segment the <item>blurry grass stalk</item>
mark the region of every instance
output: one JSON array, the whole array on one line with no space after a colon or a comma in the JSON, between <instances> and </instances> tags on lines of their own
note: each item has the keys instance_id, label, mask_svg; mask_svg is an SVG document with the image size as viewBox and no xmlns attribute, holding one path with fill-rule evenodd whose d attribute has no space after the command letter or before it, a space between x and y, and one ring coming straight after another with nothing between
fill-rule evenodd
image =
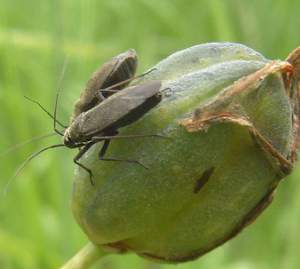
<instances>
[{"instance_id":1,"label":"blurry grass stalk","mask_svg":"<svg viewBox=\"0 0 300 269\"><path fill-rule=\"evenodd\" d=\"M110 253L105 251L98 246L96 247L93 243L89 243L83 248L73 257L64 265L59 269L85 269L89 268L102 257L107 255Z\"/></svg>"},{"instance_id":2,"label":"blurry grass stalk","mask_svg":"<svg viewBox=\"0 0 300 269\"><path fill-rule=\"evenodd\" d=\"M46 52L52 50L55 45L55 40L51 39L51 35L40 32L41 33L25 32L20 30L8 29L0 29L0 45L11 45L19 47L17 48L30 49L35 49ZM87 42L72 40L65 40L63 47L64 54L70 55L71 57L75 57L80 59L88 57L91 58L100 57L103 55L111 54L114 52L114 48L101 44L96 44Z\"/></svg>"}]
</instances>

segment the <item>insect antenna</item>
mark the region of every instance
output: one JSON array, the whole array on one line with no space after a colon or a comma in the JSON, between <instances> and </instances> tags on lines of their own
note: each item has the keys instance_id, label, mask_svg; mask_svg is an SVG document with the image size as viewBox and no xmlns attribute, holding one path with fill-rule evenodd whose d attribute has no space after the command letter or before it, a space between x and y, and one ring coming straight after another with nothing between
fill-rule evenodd
<instances>
[{"instance_id":1,"label":"insect antenna","mask_svg":"<svg viewBox=\"0 0 300 269\"><path fill-rule=\"evenodd\" d=\"M62 81L64 77L68 61L67 58L65 58L62 71L58 82L58 89L56 93L55 103L54 110L53 123L53 127L54 131L62 136L64 136L64 134L60 131L58 130L56 126L57 122L57 109L59 97L61 91L61 87Z\"/></svg>"},{"instance_id":2,"label":"insect antenna","mask_svg":"<svg viewBox=\"0 0 300 269\"><path fill-rule=\"evenodd\" d=\"M57 122L57 124L61 126L61 127L66 129L69 126L66 126L63 124L58 120L48 111L37 101L26 96L24 96L26 99L35 104L39 106L45 113L55 121Z\"/></svg>"},{"instance_id":3,"label":"insect antenna","mask_svg":"<svg viewBox=\"0 0 300 269\"><path fill-rule=\"evenodd\" d=\"M10 147L4 151L0 153L0 158L22 147L27 144L32 143L30 142L42 140L49 137L56 135L56 133L50 133L48 134L42 135L34 137L28 140L22 142L11 147Z\"/></svg>"},{"instance_id":4,"label":"insect antenna","mask_svg":"<svg viewBox=\"0 0 300 269\"><path fill-rule=\"evenodd\" d=\"M13 180L17 177L24 168L31 160L39 155L43 152L53 148L64 147L66 146L63 144L56 144L54 145L48 146L36 152L35 152L28 157L18 168L15 173L7 182L4 187L2 195L5 196L7 193L7 191L12 181Z\"/></svg>"},{"instance_id":5,"label":"insect antenna","mask_svg":"<svg viewBox=\"0 0 300 269\"><path fill-rule=\"evenodd\" d=\"M54 112L53 116L50 112L49 112L37 101L25 96L26 99L36 104L53 119L53 125L55 133L60 134L58 135L64 136L64 133L57 129L57 124L64 128L68 128L57 120L57 110L59 95L60 94L62 81L66 70L67 63L67 59L65 59L64 62L63 67L58 83L58 89L56 93ZM2 191L2 197L6 195L8 189L13 179L15 179L29 162L43 152L53 148L64 147L65 147L65 144L57 144L45 147L38 151L30 155L17 169L15 173L7 182L4 187ZM28 141L24 142L19 145L18 145L8 150L10 151L17 147L22 146L20 145L28 143L33 140L37 140L50 136L55 135L53 134L49 134L44 136L34 138Z\"/></svg>"}]
</instances>

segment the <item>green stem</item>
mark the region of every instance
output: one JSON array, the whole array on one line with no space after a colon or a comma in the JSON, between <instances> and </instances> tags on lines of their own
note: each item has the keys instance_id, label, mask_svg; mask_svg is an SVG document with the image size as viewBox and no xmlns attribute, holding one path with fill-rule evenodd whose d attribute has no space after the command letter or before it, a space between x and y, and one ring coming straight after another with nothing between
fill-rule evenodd
<instances>
[{"instance_id":1,"label":"green stem","mask_svg":"<svg viewBox=\"0 0 300 269\"><path fill-rule=\"evenodd\" d=\"M102 257L108 254L109 254L109 252L105 252L102 248L91 243L89 243L84 247L64 265L59 269L85 269L89 268L97 261Z\"/></svg>"}]
</instances>

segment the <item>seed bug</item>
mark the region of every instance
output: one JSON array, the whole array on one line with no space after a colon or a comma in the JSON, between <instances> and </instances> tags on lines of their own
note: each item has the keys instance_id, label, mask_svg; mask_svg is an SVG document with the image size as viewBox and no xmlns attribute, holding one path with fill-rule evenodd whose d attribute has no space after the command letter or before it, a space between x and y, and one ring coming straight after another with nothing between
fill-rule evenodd
<instances>
[{"instance_id":1,"label":"seed bug","mask_svg":"<svg viewBox=\"0 0 300 269\"><path fill-rule=\"evenodd\" d=\"M114 57L110 60L102 65L99 69L94 72L91 77L88 81L85 88L82 92L79 98L75 104L71 122L80 114L90 109L112 94L113 91L102 92L101 89L106 89L112 85L114 90L119 90L127 86L130 81L134 77L136 70L138 61L137 59L137 55L134 49L130 49Z\"/></svg>"},{"instance_id":2,"label":"seed bug","mask_svg":"<svg viewBox=\"0 0 300 269\"><path fill-rule=\"evenodd\" d=\"M162 97L160 91L161 85L161 81L151 81L140 85L129 87L118 92L113 95L89 110L80 114L64 132L64 145L70 148L82 147L74 159L75 163L87 171L92 179L92 171L78 162L78 161L87 150L93 145L101 141L105 141L99 153L99 160L124 161L137 163L142 165L141 163L135 160L127 160L108 158L104 158L104 155L107 150L111 139L122 138L127 138L156 136L160 135L140 135L118 136L118 129L128 125L136 121L160 102Z\"/></svg>"},{"instance_id":3,"label":"seed bug","mask_svg":"<svg viewBox=\"0 0 300 269\"><path fill-rule=\"evenodd\" d=\"M161 137L162 136L154 134L146 135L138 135L118 136L118 129L134 122L140 118L161 101L162 96L160 92L161 85L161 81L152 81L139 85L133 87L129 87L120 91L118 91L128 84L130 80L134 79L133 75L136 68L136 59L134 50L130 50L116 57L119 60L112 64L112 71L107 73L99 71L101 83L96 82L89 84L95 86L88 86L77 103L77 107L74 111L70 126L65 126L56 119L59 91L56 95L54 115L50 113L38 102L28 98L31 101L35 103L47 113L53 120L55 132L64 137L64 143L48 146L33 154L28 158L18 170L16 176L20 171L28 162L41 153L49 149L61 147L75 148L79 148L80 150L73 160L78 165L89 173L91 184L94 184L91 170L78 161L88 149L93 145L104 140L104 143L99 153L99 160L124 161L131 162L143 165L140 161L109 158L103 158L111 139L122 138ZM57 124L64 128L63 132L57 129ZM96 88L100 85L107 85L109 88ZM96 81L95 74L92 78Z\"/></svg>"}]
</instances>

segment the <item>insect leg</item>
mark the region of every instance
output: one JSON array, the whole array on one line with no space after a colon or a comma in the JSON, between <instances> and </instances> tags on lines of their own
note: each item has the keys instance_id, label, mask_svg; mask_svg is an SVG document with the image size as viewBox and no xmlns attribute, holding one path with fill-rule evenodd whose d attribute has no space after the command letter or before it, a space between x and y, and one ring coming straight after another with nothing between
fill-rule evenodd
<instances>
[{"instance_id":1,"label":"insect leg","mask_svg":"<svg viewBox=\"0 0 300 269\"><path fill-rule=\"evenodd\" d=\"M60 86L62 82L66 69L67 65L67 59L65 59L64 61L63 68L59 79L58 86L59 84L58 89L56 93L55 103L53 117L53 128L56 133L62 136L64 136L64 133L58 130L57 127L57 111L58 103L60 92L61 91Z\"/></svg>"},{"instance_id":2,"label":"insect leg","mask_svg":"<svg viewBox=\"0 0 300 269\"><path fill-rule=\"evenodd\" d=\"M99 152L99 160L108 161L118 161L131 163L135 163L140 165L146 169L149 169L145 165L140 162L136 160L131 159L127 159L111 158L104 157L105 154L108 148L110 141L110 139L106 139L100 151Z\"/></svg>"},{"instance_id":3,"label":"insect leg","mask_svg":"<svg viewBox=\"0 0 300 269\"><path fill-rule=\"evenodd\" d=\"M90 147L96 143L98 143L93 141L87 144L82 148L80 150L74 158L73 160L75 164L76 164L82 168L88 173L90 177L90 181L92 185L96 185L95 184L92 178L92 171L88 168L79 162L79 159L88 151Z\"/></svg>"},{"instance_id":4,"label":"insect leg","mask_svg":"<svg viewBox=\"0 0 300 269\"><path fill-rule=\"evenodd\" d=\"M124 84L126 84L130 82L139 78L141 78L155 70L157 69L155 68L153 68L148 71L140 75L136 76L130 78L114 84L106 88L98 90L95 95L100 101L102 101L106 98L103 95L104 92L116 92L120 90L116 89L113 89Z\"/></svg>"},{"instance_id":5,"label":"insect leg","mask_svg":"<svg viewBox=\"0 0 300 269\"><path fill-rule=\"evenodd\" d=\"M171 138L169 137L164 135L156 134L139 134L135 135L116 135L98 136L94 136L92 139L92 141L99 141L107 139L109 140L114 139L121 139L138 138L156 137L161 138Z\"/></svg>"}]
</instances>

